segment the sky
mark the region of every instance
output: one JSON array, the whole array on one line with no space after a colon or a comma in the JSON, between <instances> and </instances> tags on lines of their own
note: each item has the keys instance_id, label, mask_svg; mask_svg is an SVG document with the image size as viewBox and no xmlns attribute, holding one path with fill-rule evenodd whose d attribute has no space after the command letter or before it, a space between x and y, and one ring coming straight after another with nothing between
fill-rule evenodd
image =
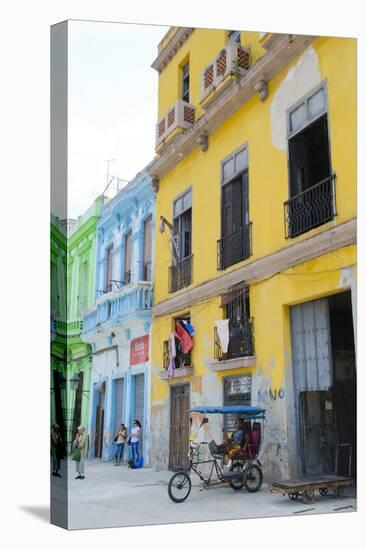
<instances>
[{"instance_id":1,"label":"sky","mask_svg":"<svg viewBox=\"0 0 366 550\"><path fill-rule=\"evenodd\" d=\"M68 203L68 218L76 218L88 209L92 202L105 188L107 180L107 159L116 159L109 164L109 174L129 181L153 159L155 143L155 125L157 121L157 101L158 73L150 67L157 54L157 45L169 27L81 21L70 21L69 26L69 67L68 180L69 184Z\"/></svg>"}]
</instances>

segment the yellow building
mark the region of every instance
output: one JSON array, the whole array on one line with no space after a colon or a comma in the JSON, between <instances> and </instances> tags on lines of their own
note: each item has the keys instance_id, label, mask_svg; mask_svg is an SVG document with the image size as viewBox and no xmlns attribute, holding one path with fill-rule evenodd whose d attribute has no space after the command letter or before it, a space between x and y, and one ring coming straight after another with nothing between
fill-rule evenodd
<instances>
[{"instance_id":1,"label":"yellow building","mask_svg":"<svg viewBox=\"0 0 366 550\"><path fill-rule=\"evenodd\" d=\"M251 404L266 407L266 421L261 457L267 478L334 472L338 454L338 471L346 467L351 449L355 457L356 221L356 43L354 39L199 29L172 27L159 45L158 55L152 66L159 72L159 102L156 135L156 156L149 168L156 194L155 281L152 334L152 463L157 468L179 468L186 464L189 432L195 429L196 418L190 428L188 410L196 405ZM195 330L192 350L185 354L177 347L172 377L168 375L171 351L169 340L181 320L188 320ZM203 426L219 439L220 426Z\"/></svg>"}]
</instances>

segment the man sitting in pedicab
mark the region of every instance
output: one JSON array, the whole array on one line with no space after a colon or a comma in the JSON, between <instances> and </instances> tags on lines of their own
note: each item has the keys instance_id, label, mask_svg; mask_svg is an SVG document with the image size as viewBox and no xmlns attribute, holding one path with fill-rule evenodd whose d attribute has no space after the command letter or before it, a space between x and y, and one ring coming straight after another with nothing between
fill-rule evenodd
<instances>
[{"instance_id":1,"label":"man sitting in pedicab","mask_svg":"<svg viewBox=\"0 0 366 550\"><path fill-rule=\"evenodd\" d=\"M223 427L224 441L221 445L216 445L214 441L211 444L211 452L217 455L221 455L225 458L226 455L230 455L233 450L243 449L244 450L246 449L249 442L249 435L243 418L237 418L235 425L235 431L230 431L224 428Z\"/></svg>"}]
</instances>

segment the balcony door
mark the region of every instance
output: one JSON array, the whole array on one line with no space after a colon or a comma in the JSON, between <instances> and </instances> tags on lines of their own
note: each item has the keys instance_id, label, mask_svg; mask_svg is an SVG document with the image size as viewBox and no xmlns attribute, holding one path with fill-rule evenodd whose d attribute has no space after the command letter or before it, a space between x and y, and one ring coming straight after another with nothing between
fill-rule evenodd
<instances>
[{"instance_id":1,"label":"balcony door","mask_svg":"<svg viewBox=\"0 0 366 550\"><path fill-rule=\"evenodd\" d=\"M221 270L244 259L249 255L249 235L248 231L249 217L248 182L248 171L245 171L243 174L222 186L221 228L220 254L221 262Z\"/></svg>"},{"instance_id":2,"label":"balcony door","mask_svg":"<svg viewBox=\"0 0 366 550\"><path fill-rule=\"evenodd\" d=\"M111 245L107 250L107 261L106 278L106 282L105 291L107 292L111 292L112 288L112 282L113 274L112 276L113 270L113 245Z\"/></svg>"},{"instance_id":3,"label":"balcony door","mask_svg":"<svg viewBox=\"0 0 366 550\"><path fill-rule=\"evenodd\" d=\"M131 282L131 249L132 231L130 231L126 234L125 239L125 256L124 281L125 286Z\"/></svg>"},{"instance_id":4,"label":"balcony door","mask_svg":"<svg viewBox=\"0 0 366 550\"><path fill-rule=\"evenodd\" d=\"M143 257L143 280L147 281L151 281L151 270L152 248L152 216L149 216L144 223L144 234Z\"/></svg>"}]
</instances>

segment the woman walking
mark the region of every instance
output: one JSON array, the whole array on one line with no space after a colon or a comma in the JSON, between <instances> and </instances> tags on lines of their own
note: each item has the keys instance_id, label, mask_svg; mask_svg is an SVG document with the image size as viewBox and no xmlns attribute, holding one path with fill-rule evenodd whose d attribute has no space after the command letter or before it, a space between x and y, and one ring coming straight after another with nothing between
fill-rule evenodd
<instances>
[{"instance_id":1,"label":"woman walking","mask_svg":"<svg viewBox=\"0 0 366 550\"><path fill-rule=\"evenodd\" d=\"M116 444L115 461L115 466L121 465L122 461L123 461L124 447L127 440L127 430L123 422L120 426L119 430L116 435L114 440Z\"/></svg>"},{"instance_id":2,"label":"woman walking","mask_svg":"<svg viewBox=\"0 0 366 550\"><path fill-rule=\"evenodd\" d=\"M136 463L139 457L139 453L138 448L141 435L141 426L140 422L136 419L135 418L133 429L132 427L131 434L131 439L130 437L131 442L132 460Z\"/></svg>"},{"instance_id":3,"label":"woman walking","mask_svg":"<svg viewBox=\"0 0 366 550\"><path fill-rule=\"evenodd\" d=\"M76 464L76 471L78 475L74 479L85 479L85 460L87 449L87 438L84 426L79 426L77 429L77 433L74 441L72 446L73 450L73 458Z\"/></svg>"}]
</instances>

